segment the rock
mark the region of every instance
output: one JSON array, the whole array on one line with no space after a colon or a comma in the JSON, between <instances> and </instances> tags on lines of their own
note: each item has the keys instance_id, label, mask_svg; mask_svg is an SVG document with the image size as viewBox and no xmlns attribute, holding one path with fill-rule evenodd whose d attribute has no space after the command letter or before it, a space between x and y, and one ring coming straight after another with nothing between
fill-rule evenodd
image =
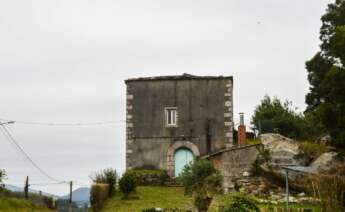
<instances>
[{"instance_id":1,"label":"rock","mask_svg":"<svg viewBox=\"0 0 345 212\"><path fill-rule=\"evenodd\" d=\"M250 175L250 173L246 171L244 172L243 173L244 178L245 177L249 177Z\"/></svg>"},{"instance_id":2,"label":"rock","mask_svg":"<svg viewBox=\"0 0 345 212\"><path fill-rule=\"evenodd\" d=\"M297 203L298 202L296 198L292 196L289 196L289 203ZM286 197L281 198L278 202L280 202L281 203L286 202Z\"/></svg>"},{"instance_id":3,"label":"rock","mask_svg":"<svg viewBox=\"0 0 345 212\"><path fill-rule=\"evenodd\" d=\"M298 197L305 197L307 195L303 192L302 192L298 194Z\"/></svg>"},{"instance_id":4,"label":"rock","mask_svg":"<svg viewBox=\"0 0 345 212\"><path fill-rule=\"evenodd\" d=\"M335 159L335 158L337 155L337 153L335 152L328 152L324 153L320 156L308 167L312 168L310 169L316 172L320 172L329 170L332 166L333 164L334 166L337 162Z\"/></svg>"},{"instance_id":5,"label":"rock","mask_svg":"<svg viewBox=\"0 0 345 212\"><path fill-rule=\"evenodd\" d=\"M327 145L329 145L331 141L331 136L330 135L326 135L324 136L323 136L318 140L320 144Z\"/></svg>"},{"instance_id":6,"label":"rock","mask_svg":"<svg viewBox=\"0 0 345 212\"><path fill-rule=\"evenodd\" d=\"M260 137L261 141L264 146L264 148L269 150L271 155L272 165L281 166L304 166L308 164L309 159L307 155L303 153L303 152L299 147L298 143L295 141L291 139L278 134L262 134Z\"/></svg>"}]
</instances>

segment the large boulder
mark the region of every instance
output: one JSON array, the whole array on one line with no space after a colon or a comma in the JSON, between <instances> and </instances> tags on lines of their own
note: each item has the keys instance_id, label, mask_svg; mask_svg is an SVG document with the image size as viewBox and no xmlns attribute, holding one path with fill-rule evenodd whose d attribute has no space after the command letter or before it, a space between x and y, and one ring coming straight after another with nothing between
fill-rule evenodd
<instances>
[{"instance_id":1,"label":"large boulder","mask_svg":"<svg viewBox=\"0 0 345 212\"><path fill-rule=\"evenodd\" d=\"M310 169L314 172L321 172L326 171L338 164L339 162L340 161L336 160L336 156L339 154L335 152L326 152L319 156L315 161L310 164Z\"/></svg>"},{"instance_id":2,"label":"large boulder","mask_svg":"<svg viewBox=\"0 0 345 212\"><path fill-rule=\"evenodd\" d=\"M309 159L307 155L303 153L303 152L299 147L298 143L295 141L289 138L283 136L279 134L275 134L269 133L271 134L262 134L260 137L261 141L264 146L264 148L269 150L270 151L271 159L271 165L276 166L304 166L308 164Z\"/></svg>"}]
</instances>

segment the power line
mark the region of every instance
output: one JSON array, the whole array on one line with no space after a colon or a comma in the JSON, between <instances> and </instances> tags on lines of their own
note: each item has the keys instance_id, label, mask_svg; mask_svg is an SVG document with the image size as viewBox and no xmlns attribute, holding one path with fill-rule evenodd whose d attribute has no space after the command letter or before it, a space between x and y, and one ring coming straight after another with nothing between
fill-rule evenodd
<instances>
[{"instance_id":1,"label":"power line","mask_svg":"<svg viewBox=\"0 0 345 212\"><path fill-rule=\"evenodd\" d=\"M37 125L52 126L87 126L104 125L117 124L121 124L126 122L125 120L113 121L108 121L90 122L82 122L66 123L48 122L44 122L26 121L20 121L5 119L0 119L0 120L7 121L12 121L19 124Z\"/></svg>"},{"instance_id":2,"label":"power line","mask_svg":"<svg viewBox=\"0 0 345 212\"><path fill-rule=\"evenodd\" d=\"M43 175L49 179L56 182L62 183L66 183L65 181L61 181L51 176L36 164L30 157L16 141L4 125L0 125L2 128L1 132L5 135L5 138L13 144L15 145L15 146L29 163L35 168Z\"/></svg>"}]
</instances>

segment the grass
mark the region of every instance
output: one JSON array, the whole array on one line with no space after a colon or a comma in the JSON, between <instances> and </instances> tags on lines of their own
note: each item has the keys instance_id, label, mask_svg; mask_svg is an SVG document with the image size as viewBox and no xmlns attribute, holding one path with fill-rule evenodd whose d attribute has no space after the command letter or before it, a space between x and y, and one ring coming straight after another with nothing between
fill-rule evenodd
<instances>
[{"instance_id":1,"label":"grass","mask_svg":"<svg viewBox=\"0 0 345 212\"><path fill-rule=\"evenodd\" d=\"M0 196L0 212L34 212L52 212L52 210L50 210L44 207L38 206L34 204L29 201L12 197L8 197Z\"/></svg>"},{"instance_id":2,"label":"grass","mask_svg":"<svg viewBox=\"0 0 345 212\"><path fill-rule=\"evenodd\" d=\"M261 144L261 142L259 138L255 138L257 139L247 139L246 142L247 144L252 145L257 144Z\"/></svg>"},{"instance_id":3,"label":"grass","mask_svg":"<svg viewBox=\"0 0 345 212\"><path fill-rule=\"evenodd\" d=\"M179 208L183 209L192 207L192 202L191 197L184 196L184 187L173 187L151 186L138 186L136 194L132 195L128 200L123 200L122 195L118 193L112 198L108 200L104 207L102 211L105 212L110 212L114 211L123 212L142 211L143 209L152 208Z\"/></svg>"},{"instance_id":4,"label":"grass","mask_svg":"<svg viewBox=\"0 0 345 212\"><path fill-rule=\"evenodd\" d=\"M138 186L136 194L132 195L128 200L123 200L122 196L119 192L112 198L107 201L102 211L103 212L110 212L114 211L121 212L140 212L144 209L153 208L174 209L173 208L185 209L189 209L193 208L192 198L184 195L184 187L174 187L152 186ZM210 212L219 212L219 206L223 206L227 204L231 198L232 194L225 194L223 195L216 195L209 209ZM259 207L264 211L275 211L271 209L274 208L284 209L285 205L284 202L276 205L266 204L259 204ZM309 205L295 204L291 204L290 207L295 209L302 208L314 209L315 212L320 211L317 206Z\"/></svg>"},{"instance_id":5,"label":"grass","mask_svg":"<svg viewBox=\"0 0 345 212\"><path fill-rule=\"evenodd\" d=\"M328 151L328 147L324 144L320 144L316 142L304 141L303 141L299 143L300 147L304 153L305 153L310 157L313 159L315 159L321 155L322 154Z\"/></svg>"}]
</instances>

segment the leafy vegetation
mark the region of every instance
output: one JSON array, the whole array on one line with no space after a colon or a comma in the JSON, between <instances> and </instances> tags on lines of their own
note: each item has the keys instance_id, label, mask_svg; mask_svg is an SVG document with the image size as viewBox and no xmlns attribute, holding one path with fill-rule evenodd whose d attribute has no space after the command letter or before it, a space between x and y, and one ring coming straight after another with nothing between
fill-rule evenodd
<instances>
[{"instance_id":1,"label":"leafy vegetation","mask_svg":"<svg viewBox=\"0 0 345 212\"><path fill-rule=\"evenodd\" d=\"M242 194L240 195L236 195L232 196L229 205L227 205L223 211L226 212L258 212L260 211L258 206L257 205L255 200L254 199L249 197Z\"/></svg>"},{"instance_id":2,"label":"leafy vegetation","mask_svg":"<svg viewBox=\"0 0 345 212\"><path fill-rule=\"evenodd\" d=\"M2 183L6 176L5 170L1 169L0 170L0 183Z\"/></svg>"},{"instance_id":3,"label":"leafy vegetation","mask_svg":"<svg viewBox=\"0 0 345 212\"><path fill-rule=\"evenodd\" d=\"M40 212L49 212L53 211L49 209L42 206L39 206L27 200L10 197L0 196L0 211L3 212L11 211L22 212L27 212L31 211Z\"/></svg>"},{"instance_id":4,"label":"leafy vegetation","mask_svg":"<svg viewBox=\"0 0 345 212\"><path fill-rule=\"evenodd\" d=\"M109 184L93 184L91 188L90 195L90 201L93 211L98 211L102 208L105 203L105 202L109 196Z\"/></svg>"},{"instance_id":5,"label":"leafy vegetation","mask_svg":"<svg viewBox=\"0 0 345 212\"><path fill-rule=\"evenodd\" d=\"M123 194L125 199L127 199L130 193L134 192L136 188L137 184L136 182L136 178L134 174L129 172L125 172L119 181L119 188L120 190Z\"/></svg>"},{"instance_id":6,"label":"leafy vegetation","mask_svg":"<svg viewBox=\"0 0 345 212\"><path fill-rule=\"evenodd\" d=\"M345 0L337 0L333 3L328 5L327 12L321 17L322 25L320 31L321 49L313 58L306 62L306 67L308 74L308 78L310 85L310 90L306 97L306 102L308 106L305 113L309 115L314 122L314 126L318 131L320 127L326 129L324 130L332 136L332 144L335 146L345 148L345 66L345 55L344 51L345 47Z\"/></svg>"},{"instance_id":7,"label":"leafy vegetation","mask_svg":"<svg viewBox=\"0 0 345 212\"><path fill-rule=\"evenodd\" d=\"M333 175L315 175L308 177L312 183L310 185L310 192L314 194L315 198L318 198L321 202L322 209L325 211L345 211L345 176ZM345 172L345 169L341 170Z\"/></svg>"},{"instance_id":8,"label":"leafy vegetation","mask_svg":"<svg viewBox=\"0 0 345 212\"><path fill-rule=\"evenodd\" d=\"M185 187L185 194L192 194L194 202L195 207L201 212L207 211L211 203L214 196L221 191L222 187L222 177L220 173L214 168L212 162L207 160L198 160L189 165L186 166L180 176L182 182Z\"/></svg>"},{"instance_id":9,"label":"leafy vegetation","mask_svg":"<svg viewBox=\"0 0 345 212\"><path fill-rule=\"evenodd\" d=\"M251 122L254 127L259 130L260 133L278 133L291 138L302 138L306 136L305 133L306 123L303 114L296 112L296 108L292 108L292 103L288 101L284 102L284 103L276 97L272 98L267 95L261 100L261 102L255 109Z\"/></svg>"},{"instance_id":10,"label":"leafy vegetation","mask_svg":"<svg viewBox=\"0 0 345 212\"><path fill-rule=\"evenodd\" d=\"M136 179L137 185L163 185L168 181L169 177L169 176L165 170L160 170L136 169L131 169L126 172L134 175Z\"/></svg>"},{"instance_id":11,"label":"leafy vegetation","mask_svg":"<svg viewBox=\"0 0 345 212\"><path fill-rule=\"evenodd\" d=\"M109 191L108 196L110 197L115 193L117 180L117 174L115 169L107 168L109 169L105 169L98 173L97 173L93 176L91 176L92 181L97 184L108 184L109 186L108 193Z\"/></svg>"},{"instance_id":12,"label":"leafy vegetation","mask_svg":"<svg viewBox=\"0 0 345 212\"><path fill-rule=\"evenodd\" d=\"M312 160L317 158L318 157L322 154L326 152L327 152L328 148L325 144L321 144L316 142L304 141L299 143L299 146L303 152L307 154Z\"/></svg>"},{"instance_id":13,"label":"leafy vegetation","mask_svg":"<svg viewBox=\"0 0 345 212\"><path fill-rule=\"evenodd\" d=\"M253 176L260 176L262 172L262 168L260 167L264 164L266 164L270 169L269 163L271 160L271 155L269 149L265 149L260 147L258 147L258 155L254 162L252 163L250 171Z\"/></svg>"}]
</instances>

